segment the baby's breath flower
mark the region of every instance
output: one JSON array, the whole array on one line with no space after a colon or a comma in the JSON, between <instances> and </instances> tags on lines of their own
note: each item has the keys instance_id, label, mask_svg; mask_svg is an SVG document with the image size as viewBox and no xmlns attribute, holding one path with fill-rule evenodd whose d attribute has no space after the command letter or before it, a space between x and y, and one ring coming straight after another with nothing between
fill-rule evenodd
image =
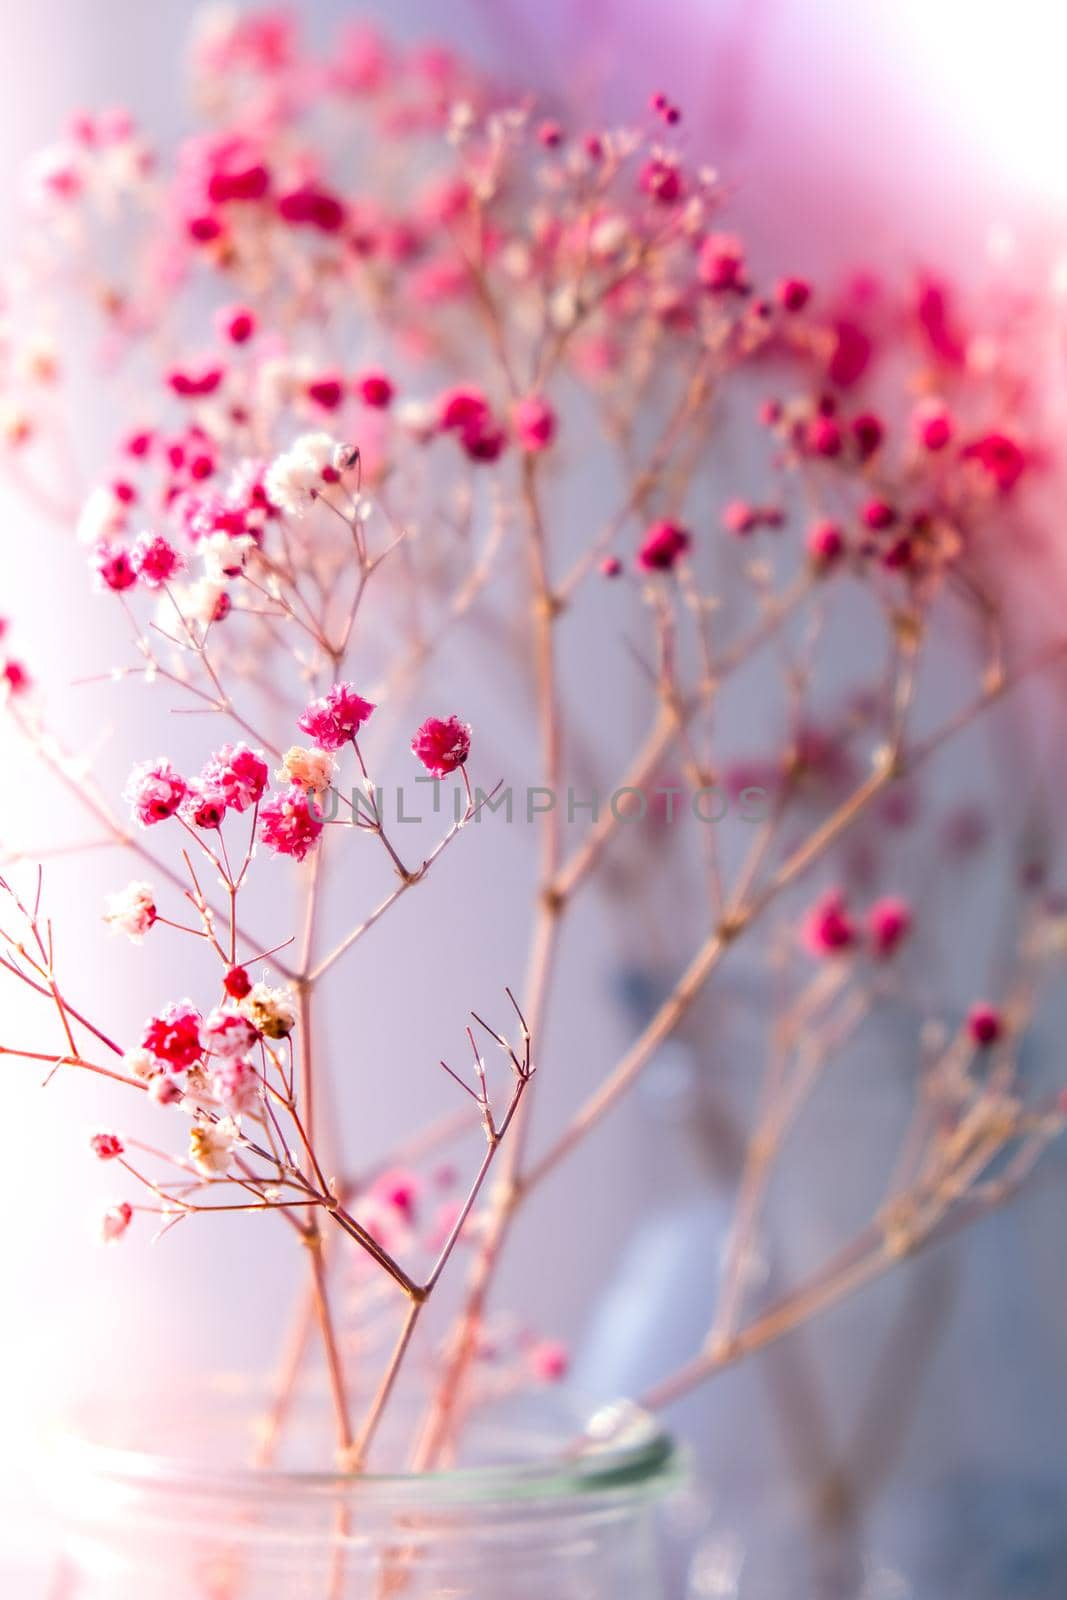
<instances>
[{"instance_id":1,"label":"baby's breath flower","mask_svg":"<svg viewBox=\"0 0 1067 1600\"><path fill-rule=\"evenodd\" d=\"M157 912L152 885L141 882L131 882L125 889L109 896L107 900L104 918L114 932L124 932L134 943L139 943L156 920Z\"/></svg>"},{"instance_id":2,"label":"baby's breath flower","mask_svg":"<svg viewBox=\"0 0 1067 1600\"><path fill-rule=\"evenodd\" d=\"M295 785L309 793L318 794L324 792L329 786L332 780L336 764L334 756L325 750L293 746L283 756L282 765L275 774L278 780Z\"/></svg>"},{"instance_id":3,"label":"baby's breath flower","mask_svg":"<svg viewBox=\"0 0 1067 1600\"><path fill-rule=\"evenodd\" d=\"M133 1210L128 1202L122 1202L106 1210L100 1221L99 1230L100 1242L107 1244L114 1243L123 1237L132 1220Z\"/></svg>"},{"instance_id":4,"label":"baby's breath flower","mask_svg":"<svg viewBox=\"0 0 1067 1600\"><path fill-rule=\"evenodd\" d=\"M130 1075L144 1081L153 1079L162 1073L162 1063L152 1052L143 1047L136 1047L125 1052L122 1063Z\"/></svg>"},{"instance_id":5,"label":"baby's breath flower","mask_svg":"<svg viewBox=\"0 0 1067 1600\"><path fill-rule=\"evenodd\" d=\"M339 474L336 464L338 452L347 450L327 433L306 433L297 439L289 450L278 456L266 472L265 487L271 502L294 517L302 517L328 484L337 482Z\"/></svg>"},{"instance_id":6,"label":"baby's breath flower","mask_svg":"<svg viewBox=\"0 0 1067 1600\"><path fill-rule=\"evenodd\" d=\"M273 1039L280 1039L288 1035L296 1024L297 1013L292 993L289 989L274 989L263 983L257 983L240 1003L240 1009L244 1014L264 1036Z\"/></svg>"},{"instance_id":7,"label":"baby's breath flower","mask_svg":"<svg viewBox=\"0 0 1067 1600\"><path fill-rule=\"evenodd\" d=\"M200 1173L207 1178L224 1175L231 1164L234 1146L239 1135L237 1124L228 1116L215 1123L196 1123L190 1131L189 1158Z\"/></svg>"}]
</instances>

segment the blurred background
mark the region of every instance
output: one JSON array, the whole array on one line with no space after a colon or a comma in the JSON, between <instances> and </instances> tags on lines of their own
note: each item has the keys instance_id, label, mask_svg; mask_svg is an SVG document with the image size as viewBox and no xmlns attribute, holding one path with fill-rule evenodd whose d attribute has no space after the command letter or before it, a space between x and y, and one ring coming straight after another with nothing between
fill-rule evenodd
<instances>
[{"instance_id":1,"label":"blurred background","mask_svg":"<svg viewBox=\"0 0 1067 1600\"><path fill-rule=\"evenodd\" d=\"M825 282L877 263L889 271L937 267L967 281L1058 236L1067 204L1067 101L1060 83L1067 19L1041 0L1003 6L908 0L612 0L453 0L447 8L420 0L309 0L289 8L321 44L344 17L365 16L402 37L444 39L510 78L576 104L587 119L630 116L659 87L685 107L687 138L737 184L736 220L757 251ZM687 1538L698 1545L691 1594L769 1600L798 1549L818 1568L810 1593L870 1600L1050 1600L1067 1592L1067 1488L1062 1449L1067 1402L1060 1361L1067 1311L1055 1188L1048 1181L944 1260L922 1262L835 1315L815 1346L804 1336L695 1399L676 1420L694 1442L705 1486L684 1510ZM0 1395L0 1435L9 1485L46 1416L73 1396L200 1365L270 1364L296 1264L278 1260L271 1240L236 1223L218 1225L209 1249L189 1230L135 1254L97 1251L92 1237L107 1181L83 1174L85 1137L98 1120L94 1085L56 1081L43 1098L31 1066L5 1062L9 1199L0 1216L0 1272L7 1289ZM575 1384L597 1400L643 1385L691 1347L707 1317L733 1173L719 1120L699 1112L708 1065L747 1104L746 1066L761 1048L745 1021L744 990L758 975L738 972L730 1003L703 1010L593 1144L584 1174L564 1173L530 1211L502 1285L502 1299L528 1276L545 1234L581 1210L586 1258L561 1261L540 1295L541 1325L576 1348ZM123 105L164 145L187 125L182 62L192 8L181 0L94 0L90 6L43 0L4 15L0 45L0 239L17 227L23 168L80 107ZM71 699L70 677L108 669L115 654L105 609L90 602L80 561L5 488L0 493L6 551L1 607L72 736L91 729L116 790L131 762L156 752L143 697ZM433 1066L445 1017L461 1035L455 963L440 953L440 935L399 917L380 937L345 1003L359 1016L359 1055L387 1074L396 1054ZM562 997L571 1032L553 1046L568 1062L568 1101L613 1057L663 975L632 955L615 906L602 903L582 922L584 989ZM77 889L61 891L67 948L84 951L83 989L105 996L116 1027L133 1031L167 988L167 955L149 947L137 969L99 935L99 906L115 884L105 851L80 862ZM529 840L498 841L472 885L457 859L442 862L443 894L463 883L449 939L464 953L464 987L495 995L521 966L524 930L504 928L470 973L501 872L523 882ZM915 1045L890 1022L869 1042L862 1077L830 1107L821 1131L843 1189L864 1187L849 1163L851 1117L898 1114L894 1067ZM21 756L0 742L7 784L0 848L78 840L81 827L47 795L20 781ZM114 429L86 394L83 425L55 479L73 500ZM416 962L425 1005L400 1025L388 1002L390 973ZM995 860L977 889L961 959L985 960L983 916L997 885ZM817 1202L784 1218L780 1249L805 1254L822 1227ZM981 745L960 756L956 780L989 787L992 756ZM365 1150L371 1155L391 1132L384 1108L360 1101ZM902 1329L902 1362L869 1331ZM782 1394L806 1394L808 1411L782 1420ZM658 1280L674 1310L650 1323ZM654 1186L655 1205L635 1197L634 1170ZM804 1529L832 1529L817 1559ZM426 1103L448 1102L435 1078ZM649 1122L665 1136L650 1156ZM592 1310L588 1261L598 1263Z\"/></svg>"}]
</instances>

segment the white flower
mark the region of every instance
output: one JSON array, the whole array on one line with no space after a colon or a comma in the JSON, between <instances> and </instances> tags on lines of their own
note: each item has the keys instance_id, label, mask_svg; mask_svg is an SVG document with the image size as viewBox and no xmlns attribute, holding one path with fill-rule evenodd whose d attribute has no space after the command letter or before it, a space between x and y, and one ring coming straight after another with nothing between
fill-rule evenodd
<instances>
[{"instance_id":1,"label":"white flower","mask_svg":"<svg viewBox=\"0 0 1067 1600\"><path fill-rule=\"evenodd\" d=\"M579 305L577 292L572 285L564 285L553 294L549 303L549 313L553 326L560 331L569 331L578 320Z\"/></svg>"},{"instance_id":2,"label":"white flower","mask_svg":"<svg viewBox=\"0 0 1067 1600\"><path fill-rule=\"evenodd\" d=\"M282 759L282 767L274 774L278 780L294 784L311 793L320 794L330 786L337 762L332 754L316 749L294 746L287 750Z\"/></svg>"},{"instance_id":3,"label":"white flower","mask_svg":"<svg viewBox=\"0 0 1067 1600\"><path fill-rule=\"evenodd\" d=\"M124 1053L123 1064L130 1075L141 1080L151 1080L161 1072L161 1063L150 1051L143 1047L136 1047Z\"/></svg>"},{"instance_id":4,"label":"white flower","mask_svg":"<svg viewBox=\"0 0 1067 1600\"><path fill-rule=\"evenodd\" d=\"M222 532L217 532L200 541L199 550L203 558L205 576L208 581L216 583L241 572L250 553L255 547L255 540L249 535L232 536Z\"/></svg>"},{"instance_id":5,"label":"white flower","mask_svg":"<svg viewBox=\"0 0 1067 1600\"><path fill-rule=\"evenodd\" d=\"M289 450L276 458L267 471L264 482L266 492L272 503L295 517L301 517L324 487L324 470L334 468L340 451L347 457L351 452L327 434L319 432L301 435Z\"/></svg>"},{"instance_id":6,"label":"white flower","mask_svg":"<svg viewBox=\"0 0 1067 1600\"><path fill-rule=\"evenodd\" d=\"M89 546L114 539L125 530L128 519L128 508L107 485L98 485L89 494L83 506L77 522L76 534L79 542Z\"/></svg>"},{"instance_id":7,"label":"white flower","mask_svg":"<svg viewBox=\"0 0 1067 1600\"><path fill-rule=\"evenodd\" d=\"M394 416L397 423L404 431L420 442L426 442L437 433L437 410L431 402L414 398L399 402L394 409Z\"/></svg>"},{"instance_id":8,"label":"white flower","mask_svg":"<svg viewBox=\"0 0 1067 1600\"><path fill-rule=\"evenodd\" d=\"M277 357L265 360L260 364L256 376L259 403L262 408L272 412L277 412L290 403L297 388L301 370L286 358ZM310 368L305 375L310 377Z\"/></svg>"},{"instance_id":9,"label":"white flower","mask_svg":"<svg viewBox=\"0 0 1067 1600\"><path fill-rule=\"evenodd\" d=\"M292 994L288 989L273 989L263 983L257 983L240 1003L241 1010L262 1034L271 1039L281 1039L291 1032L296 1022L296 1009Z\"/></svg>"},{"instance_id":10,"label":"white flower","mask_svg":"<svg viewBox=\"0 0 1067 1600\"><path fill-rule=\"evenodd\" d=\"M590 235L590 246L594 256L607 257L617 254L627 243L630 237L629 225L623 216L615 214L604 217L593 226Z\"/></svg>"},{"instance_id":11,"label":"white flower","mask_svg":"<svg viewBox=\"0 0 1067 1600\"><path fill-rule=\"evenodd\" d=\"M213 577L205 577L183 588L178 602L183 616L206 627L217 619L221 600L228 593L225 579ZM173 616L168 620L173 627Z\"/></svg>"},{"instance_id":12,"label":"white flower","mask_svg":"<svg viewBox=\"0 0 1067 1600\"><path fill-rule=\"evenodd\" d=\"M131 882L124 890L108 896L104 919L110 926L113 932L124 932L133 942L139 943L155 921L157 913L152 885L141 882Z\"/></svg>"},{"instance_id":13,"label":"white flower","mask_svg":"<svg viewBox=\"0 0 1067 1600\"><path fill-rule=\"evenodd\" d=\"M197 1170L205 1177L221 1176L229 1169L234 1145L239 1136L239 1130L232 1118L226 1117L215 1123L196 1123L190 1131L189 1156Z\"/></svg>"}]
</instances>

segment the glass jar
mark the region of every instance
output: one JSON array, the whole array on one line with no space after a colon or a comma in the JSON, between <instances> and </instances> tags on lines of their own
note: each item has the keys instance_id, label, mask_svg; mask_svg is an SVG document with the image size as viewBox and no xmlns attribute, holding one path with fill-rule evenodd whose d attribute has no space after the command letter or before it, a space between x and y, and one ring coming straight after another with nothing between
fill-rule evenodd
<instances>
[{"instance_id":1,"label":"glass jar","mask_svg":"<svg viewBox=\"0 0 1067 1600\"><path fill-rule=\"evenodd\" d=\"M550 1438L510 1424L481 1432L477 1458L502 1462L419 1476L352 1475L292 1470L234 1469L178 1457L142 1452L80 1436L66 1436L50 1456L49 1487L62 1523L64 1594L78 1600L287 1600L533 1600L663 1600L656 1505L681 1476L670 1438L641 1413L631 1413L612 1441L579 1456L565 1446L558 1431Z\"/></svg>"}]
</instances>

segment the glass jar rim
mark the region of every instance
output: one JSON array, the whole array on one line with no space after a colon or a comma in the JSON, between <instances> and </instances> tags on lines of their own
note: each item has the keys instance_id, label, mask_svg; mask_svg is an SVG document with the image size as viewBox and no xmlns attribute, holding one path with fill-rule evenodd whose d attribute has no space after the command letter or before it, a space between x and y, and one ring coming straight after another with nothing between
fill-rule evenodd
<instances>
[{"instance_id":1,"label":"glass jar rim","mask_svg":"<svg viewBox=\"0 0 1067 1600\"><path fill-rule=\"evenodd\" d=\"M599 1410L583 1435L573 1436L566 1446L545 1434L542 1450L527 1458L447 1468L420 1473L206 1464L192 1455L106 1442L68 1423L54 1436L49 1453L49 1473L84 1484L86 1480L130 1493L202 1496L235 1506L248 1499L260 1506L267 1500L312 1504L342 1498L371 1512L418 1508L578 1502L590 1509L592 1503L661 1498L684 1481L684 1458L671 1434L653 1417L626 1401ZM501 1422L496 1431L512 1436L507 1424Z\"/></svg>"}]
</instances>

